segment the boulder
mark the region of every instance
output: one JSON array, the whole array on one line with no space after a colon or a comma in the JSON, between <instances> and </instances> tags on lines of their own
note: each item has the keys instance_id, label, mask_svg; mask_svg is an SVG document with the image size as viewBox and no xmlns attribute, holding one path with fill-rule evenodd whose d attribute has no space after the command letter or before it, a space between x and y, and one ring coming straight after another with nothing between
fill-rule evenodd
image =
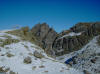
<instances>
[{"instance_id":1,"label":"boulder","mask_svg":"<svg viewBox=\"0 0 100 74\"><path fill-rule=\"evenodd\" d=\"M15 72L11 71L10 70L9 74L17 74Z\"/></svg>"},{"instance_id":2,"label":"boulder","mask_svg":"<svg viewBox=\"0 0 100 74\"><path fill-rule=\"evenodd\" d=\"M92 74L90 73L86 70L82 71L85 73L83 74Z\"/></svg>"},{"instance_id":3,"label":"boulder","mask_svg":"<svg viewBox=\"0 0 100 74\"><path fill-rule=\"evenodd\" d=\"M94 59L91 59L92 64L93 63L97 62L96 61L95 57Z\"/></svg>"},{"instance_id":4,"label":"boulder","mask_svg":"<svg viewBox=\"0 0 100 74\"><path fill-rule=\"evenodd\" d=\"M24 63L29 64L32 62L31 56L30 58L29 56L24 59Z\"/></svg>"},{"instance_id":5,"label":"boulder","mask_svg":"<svg viewBox=\"0 0 100 74\"><path fill-rule=\"evenodd\" d=\"M40 58L40 59L44 57L41 52L35 51L34 50L34 55L36 58Z\"/></svg>"}]
</instances>

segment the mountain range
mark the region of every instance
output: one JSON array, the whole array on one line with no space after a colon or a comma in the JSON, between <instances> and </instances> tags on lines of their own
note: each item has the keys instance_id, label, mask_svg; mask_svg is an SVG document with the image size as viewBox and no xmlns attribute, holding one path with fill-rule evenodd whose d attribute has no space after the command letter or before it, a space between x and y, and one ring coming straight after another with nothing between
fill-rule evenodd
<instances>
[{"instance_id":1,"label":"mountain range","mask_svg":"<svg viewBox=\"0 0 100 74\"><path fill-rule=\"evenodd\" d=\"M19 29L11 30L6 30L0 31L0 72L10 74L51 74L92 74L100 74L100 51L100 22L94 22L90 23L78 23L76 24L68 30L65 30L59 33L58 33L46 23L42 23L41 25L40 23L36 24L31 30L29 27L23 27ZM66 65L65 61L69 62ZM71 61L67 61L70 59L71 59ZM75 58L72 58L73 57Z\"/></svg>"}]
</instances>

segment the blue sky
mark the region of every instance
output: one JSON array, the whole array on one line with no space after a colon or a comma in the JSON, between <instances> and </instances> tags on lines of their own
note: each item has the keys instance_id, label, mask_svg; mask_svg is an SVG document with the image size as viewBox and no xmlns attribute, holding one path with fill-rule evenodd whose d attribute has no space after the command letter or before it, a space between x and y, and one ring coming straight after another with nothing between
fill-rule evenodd
<instances>
[{"instance_id":1,"label":"blue sky","mask_svg":"<svg viewBox=\"0 0 100 74\"><path fill-rule=\"evenodd\" d=\"M14 27L14 26L18 24L18 25L23 26L29 26L31 28L36 24L40 22L40 23L45 22L46 22L58 32L62 32L61 31L69 28L75 24L79 22L93 22L100 21L100 0L0 0L0 30L5 29L10 29Z\"/></svg>"}]
</instances>

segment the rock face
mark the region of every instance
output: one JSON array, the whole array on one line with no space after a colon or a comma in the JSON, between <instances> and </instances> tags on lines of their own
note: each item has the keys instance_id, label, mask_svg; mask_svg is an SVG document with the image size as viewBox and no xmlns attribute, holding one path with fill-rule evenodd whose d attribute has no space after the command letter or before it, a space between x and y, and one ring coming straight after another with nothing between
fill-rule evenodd
<instances>
[{"instance_id":1,"label":"rock face","mask_svg":"<svg viewBox=\"0 0 100 74\"><path fill-rule=\"evenodd\" d=\"M67 31L62 32L64 33L60 33L60 34L53 43L52 45L52 49L54 50L56 56L59 56L70 52L75 51L80 49L90 41L88 40L90 40L95 36L99 34L100 34L100 23L79 23L77 24L69 30ZM72 32L76 33L77 35L69 36L71 35L67 36L64 36L68 34L68 32L71 33ZM77 33L78 33L82 33L79 35Z\"/></svg>"},{"instance_id":2,"label":"rock face","mask_svg":"<svg viewBox=\"0 0 100 74\"><path fill-rule=\"evenodd\" d=\"M95 22L97 23L79 23L74 26L68 30L66 30L58 34L55 30L49 27L48 24L44 23L40 24L36 24L31 30L30 32L30 29L28 27L24 27L19 30L17 30L9 32L9 33L20 36L23 40L28 40L35 43L36 44L43 48L45 51L46 52L50 55L60 56L61 55L72 52L73 51L79 50L80 49L90 41L93 37L98 35L99 33L100 35L100 22Z\"/></svg>"},{"instance_id":3,"label":"rock face","mask_svg":"<svg viewBox=\"0 0 100 74\"><path fill-rule=\"evenodd\" d=\"M79 50L80 49L89 42L89 40L93 39L92 38L100 33L100 23L98 22L94 23L79 23L74 26L68 30L66 30L60 33L61 34L57 34L57 32L56 32L51 28L47 25L49 24L44 23L42 24L38 24L33 27L31 31L33 36L35 36L40 46L45 49L47 53L51 55L55 54L57 56L63 55L64 54L69 53L73 51ZM67 35L73 32L75 34L77 35Z\"/></svg>"},{"instance_id":4,"label":"rock face","mask_svg":"<svg viewBox=\"0 0 100 74\"><path fill-rule=\"evenodd\" d=\"M73 28L72 26L71 31L75 32L76 33L85 31L93 24L91 23L80 23L76 24Z\"/></svg>"},{"instance_id":5,"label":"rock face","mask_svg":"<svg viewBox=\"0 0 100 74\"><path fill-rule=\"evenodd\" d=\"M57 32L56 32L45 23L41 24L38 24L33 27L31 31L34 36L36 37L40 44L43 48L49 50L47 49L51 49L52 45L52 44L57 36Z\"/></svg>"},{"instance_id":6,"label":"rock face","mask_svg":"<svg viewBox=\"0 0 100 74\"><path fill-rule=\"evenodd\" d=\"M32 32L37 38L38 39L42 41L42 40L48 32L50 28L49 27L46 23L42 23L44 24L36 24L35 27L33 27L31 31L32 31Z\"/></svg>"}]
</instances>

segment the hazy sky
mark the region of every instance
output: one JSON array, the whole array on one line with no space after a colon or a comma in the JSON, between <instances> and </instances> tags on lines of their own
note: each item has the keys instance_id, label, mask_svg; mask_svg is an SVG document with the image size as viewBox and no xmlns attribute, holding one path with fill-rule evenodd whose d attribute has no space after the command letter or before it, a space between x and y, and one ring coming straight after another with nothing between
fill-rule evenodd
<instances>
[{"instance_id":1,"label":"hazy sky","mask_svg":"<svg viewBox=\"0 0 100 74\"><path fill-rule=\"evenodd\" d=\"M21 26L29 26L30 28L36 24L40 22L40 23L45 22L46 22L58 32L60 32L62 30L67 29L73 25L79 22L91 22L100 21L100 0L0 0L0 30L3 29L9 29L13 27L17 24Z\"/></svg>"}]
</instances>

